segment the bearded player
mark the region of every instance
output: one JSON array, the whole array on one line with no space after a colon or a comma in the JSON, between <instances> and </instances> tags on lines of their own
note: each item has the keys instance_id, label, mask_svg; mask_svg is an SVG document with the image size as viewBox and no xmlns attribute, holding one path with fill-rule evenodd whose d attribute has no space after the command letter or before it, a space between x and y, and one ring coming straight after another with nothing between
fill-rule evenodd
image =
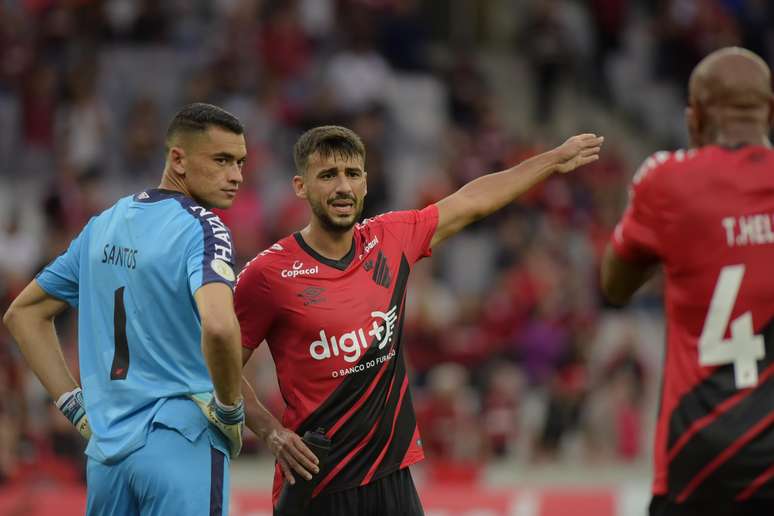
<instances>
[{"instance_id":1,"label":"bearded player","mask_svg":"<svg viewBox=\"0 0 774 516\"><path fill-rule=\"evenodd\" d=\"M652 516L693 515L774 515L774 353L772 340L774 310L774 156L769 139L774 107L769 68L759 56L740 48L724 48L709 55L694 69L689 86L690 104L685 113L693 149L658 153L647 160L635 177L629 205L612 238L602 266L602 289L612 302L623 305L647 279L657 263L663 264L666 280L667 347L659 416L655 440L655 474L650 512Z\"/></svg>"},{"instance_id":2,"label":"bearded player","mask_svg":"<svg viewBox=\"0 0 774 516\"><path fill-rule=\"evenodd\" d=\"M280 424L248 395L246 425L266 441L278 459L273 495L276 504L283 477L292 482L294 471L309 479L313 472L316 484L309 515L417 515L424 514L407 466L424 458L411 400L401 340L407 279L414 263L431 254L432 248L468 225L504 207L535 184L557 172L564 173L598 159L602 139L590 134L575 136L562 145L507 170L478 178L448 197L421 210L390 212L357 224L367 191L364 147L359 137L347 128L326 125L303 133L293 149L297 173L292 182L296 196L311 204L310 224L259 254L242 270L234 298L241 328L245 362L262 340L267 342L276 365L280 389L287 405ZM298 436L322 427L333 444L327 462L318 466Z\"/></svg>"}]
</instances>

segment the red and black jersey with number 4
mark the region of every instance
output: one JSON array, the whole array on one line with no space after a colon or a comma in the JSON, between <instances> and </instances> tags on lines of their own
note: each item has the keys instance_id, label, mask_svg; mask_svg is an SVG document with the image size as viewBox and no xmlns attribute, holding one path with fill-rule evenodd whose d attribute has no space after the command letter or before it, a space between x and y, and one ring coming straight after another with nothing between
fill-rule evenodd
<instances>
[{"instance_id":1,"label":"red and black jersey with number 4","mask_svg":"<svg viewBox=\"0 0 774 516\"><path fill-rule=\"evenodd\" d=\"M316 253L298 233L279 241L250 262L239 276L235 294L236 311L241 325L243 346L253 349L266 339L276 365L279 387L287 405L282 423L299 434L322 427L332 442L332 450L320 473L315 495L360 486L421 460L423 453L411 400L401 339L406 289L409 273L415 261L431 254L430 244L438 222L438 209L432 205L420 211L391 212L356 225L350 252L340 260L330 260ZM277 467L274 486L275 504L281 487L282 478Z\"/></svg>"},{"instance_id":2,"label":"red and black jersey with number 4","mask_svg":"<svg viewBox=\"0 0 774 516\"><path fill-rule=\"evenodd\" d=\"M654 494L667 496L676 501L774 499L774 311L774 152L760 145L732 149L712 146L697 150L657 153L646 161L635 177L629 205L611 240L619 257L631 261L663 263L666 278L665 305L667 320L667 344L655 448Z\"/></svg>"}]
</instances>

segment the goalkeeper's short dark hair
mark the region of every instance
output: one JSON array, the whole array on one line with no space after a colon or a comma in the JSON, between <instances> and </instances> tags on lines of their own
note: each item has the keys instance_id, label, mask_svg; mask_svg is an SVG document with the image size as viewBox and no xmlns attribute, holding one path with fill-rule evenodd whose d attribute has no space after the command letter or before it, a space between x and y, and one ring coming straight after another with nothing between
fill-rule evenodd
<instances>
[{"instance_id":1,"label":"goalkeeper's short dark hair","mask_svg":"<svg viewBox=\"0 0 774 516\"><path fill-rule=\"evenodd\" d=\"M204 132L213 126L226 130L239 135L243 134L244 130L240 121L233 115L227 111L214 105L199 102L186 105L175 115L167 130L165 141L166 146L168 150L174 137L180 134L189 133Z\"/></svg>"}]
</instances>

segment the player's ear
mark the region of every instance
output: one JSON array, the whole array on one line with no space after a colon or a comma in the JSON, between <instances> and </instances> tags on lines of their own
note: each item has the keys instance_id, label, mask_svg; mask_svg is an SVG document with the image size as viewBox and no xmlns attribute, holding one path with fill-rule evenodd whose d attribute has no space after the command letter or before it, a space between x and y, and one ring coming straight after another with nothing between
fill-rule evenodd
<instances>
[{"instance_id":1,"label":"player's ear","mask_svg":"<svg viewBox=\"0 0 774 516\"><path fill-rule=\"evenodd\" d=\"M367 194L367 190L368 192L367 185L367 173L365 170L363 174L364 182L364 198Z\"/></svg>"},{"instance_id":2,"label":"player's ear","mask_svg":"<svg viewBox=\"0 0 774 516\"><path fill-rule=\"evenodd\" d=\"M305 182L303 176L299 175L295 175L292 180L293 187L295 195L299 198L303 199L307 199L307 194Z\"/></svg>"},{"instance_id":3,"label":"player's ear","mask_svg":"<svg viewBox=\"0 0 774 516\"><path fill-rule=\"evenodd\" d=\"M170 167L175 174L181 176L185 176L185 151L180 147L171 147L168 154L168 160Z\"/></svg>"}]
</instances>

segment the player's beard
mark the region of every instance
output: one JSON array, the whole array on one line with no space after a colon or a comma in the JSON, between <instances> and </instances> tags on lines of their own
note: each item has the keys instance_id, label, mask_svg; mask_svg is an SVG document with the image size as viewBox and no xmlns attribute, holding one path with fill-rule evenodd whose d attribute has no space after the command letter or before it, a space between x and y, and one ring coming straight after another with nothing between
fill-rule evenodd
<instances>
[{"instance_id":1,"label":"player's beard","mask_svg":"<svg viewBox=\"0 0 774 516\"><path fill-rule=\"evenodd\" d=\"M332 216L326 209L322 202L310 199L310 205L313 213L326 230L336 233L344 233L350 230L359 220L363 210L364 204L362 200L358 200L355 196L345 198L353 201L354 210L352 218L338 219ZM338 199L344 198L340 197L329 202L332 202Z\"/></svg>"}]
</instances>

